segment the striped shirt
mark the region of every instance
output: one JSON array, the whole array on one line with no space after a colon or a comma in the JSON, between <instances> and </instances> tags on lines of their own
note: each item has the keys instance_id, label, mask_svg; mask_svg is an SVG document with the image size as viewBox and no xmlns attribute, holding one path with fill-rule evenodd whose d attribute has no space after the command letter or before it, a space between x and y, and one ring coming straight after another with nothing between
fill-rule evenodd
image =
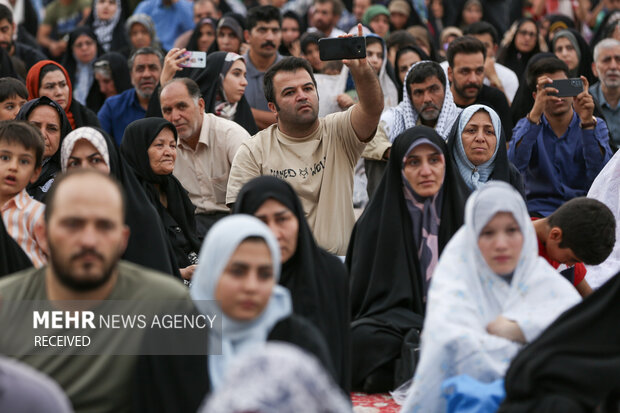
<instances>
[{"instance_id":1,"label":"striped shirt","mask_svg":"<svg viewBox=\"0 0 620 413\"><path fill-rule=\"evenodd\" d=\"M47 260L45 255L39 244L35 231L35 227L37 223L44 224L44 216L45 205L29 196L25 189L3 204L0 210L7 231L26 253L36 268L38 268L46 264Z\"/></svg>"}]
</instances>

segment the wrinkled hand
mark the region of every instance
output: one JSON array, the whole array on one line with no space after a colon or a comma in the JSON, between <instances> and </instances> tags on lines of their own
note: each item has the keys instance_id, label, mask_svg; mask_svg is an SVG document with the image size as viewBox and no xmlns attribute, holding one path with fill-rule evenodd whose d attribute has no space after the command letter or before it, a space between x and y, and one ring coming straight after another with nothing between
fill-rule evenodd
<instances>
[{"instance_id":1,"label":"wrinkled hand","mask_svg":"<svg viewBox=\"0 0 620 413\"><path fill-rule=\"evenodd\" d=\"M340 108L344 110L354 105L355 103L351 96L345 93L344 93L337 96L337 102Z\"/></svg>"},{"instance_id":2,"label":"wrinkled hand","mask_svg":"<svg viewBox=\"0 0 620 413\"><path fill-rule=\"evenodd\" d=\"M168 82L173 79L175 73L183 69L180 65L189 59L189 56L182 56L186 52L186 48L172 48L167 54L164 60L164 65L160 77L160 85L164 85Z\"/></svg>"},{"instance_id":3,"label":"wrinkled hand","mask_svg":"<svg viewBox=\"0 0 620 413\"><path fill-rule=\"evenodd\" d=\"M501 315L494 320L489 323L486 328L486 331L490 334L508 339L508 340L525 344L525 338L520 328L516 322L509 320Z\"/></svg>"},{"instance_id":4,"label":"wrinkled hand","mask_svg":"<svg viewBox=\"0 0 620 413\"><path fill-rule=\"evenodd\" d=\"M184 280L191 280L194 272L197 266L198 265L190 265L190 266L183 268L179 269L181 276Z\"/></svg>"},{"instance_id":5,"label":"wrinkled hand","mask_svg":"<svg viewBox=\"0 0 620 413\"><path fill-rule=\"evenodd\" d=\"M557 89L550 87L544 87L554 81L547 76L542 76L537 79L536 90L536 95L534 104L529 114L530 120L535 123L539 122L545 107L548 102L558 102L562 99L553 95L559 93Z\"/></svg>"},{"instance_id":6,"label":"wrinkled hand","mask_svg":"<svg viewBox=\"0 0 620 413\"><path fill-rule=\"evenodd\" d=\"M365 68L370 68L369 64L366 58L360 59L343 59L342 62L352 71L354 71ZM358 24L358 36L363 37L362 23ZM346 34L337 37L355 37L351 34Z\"/></svg>"},{"instance_id":7,"label":"wrinkled hand","mask_svg":"<svg viewBox=\"0 0 620 413\"><path fill-rule=\"evenodd\" d=\"M581 76L582 82L583 82L584 90L575 97L573 103L573 107L580 119L583 123L592 121L594 109L595 105L593 99L588 90L589 86L587 79L583 76Z\"/></svg>"}]
</instances>

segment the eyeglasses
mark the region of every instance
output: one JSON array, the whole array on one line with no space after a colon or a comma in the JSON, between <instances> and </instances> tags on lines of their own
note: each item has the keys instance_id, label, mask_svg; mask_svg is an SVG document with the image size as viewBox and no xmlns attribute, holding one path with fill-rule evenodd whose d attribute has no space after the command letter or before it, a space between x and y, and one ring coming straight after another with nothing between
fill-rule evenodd
<instances>
[{"instance_id":1,"label":"eyeglasses","mask_svg":"<svg viewBox=\"0 0 620 413\"><path fill-rule=\"evenodd\" d=\"M519 34L525 37L536 37L536 32L533 32L524 30L520 30L516 33Z\"/></svg>"}]
</instances>

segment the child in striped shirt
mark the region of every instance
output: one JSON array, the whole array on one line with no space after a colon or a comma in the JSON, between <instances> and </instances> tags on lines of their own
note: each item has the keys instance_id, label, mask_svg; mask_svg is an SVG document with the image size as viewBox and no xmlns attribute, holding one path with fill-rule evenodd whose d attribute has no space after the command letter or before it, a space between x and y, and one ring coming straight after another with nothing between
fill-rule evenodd
<instances>
[{"instance_id":1,"label":"child in striped shirt","mask_svg":"<svg viewBox=\"0 0 620 413\"><path fill-rule=\"evenodd\" d=\"M40 267L46 264L46 254L40 246L40 239L35 228L44 225L44 215L45 205L31 198L26 191L27 185L36 181L41 169L42 159L45 147L45 141L38 129L24 121L1 121L0 126L0 212L7 231L27 254L35 267Z\"/></svg>"}]
</instances>

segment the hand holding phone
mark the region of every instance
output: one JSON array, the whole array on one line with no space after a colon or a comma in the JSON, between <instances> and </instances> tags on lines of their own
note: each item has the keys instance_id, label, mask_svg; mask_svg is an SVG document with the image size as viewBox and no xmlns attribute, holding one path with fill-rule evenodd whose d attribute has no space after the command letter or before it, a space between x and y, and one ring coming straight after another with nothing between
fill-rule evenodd
<instances>
[{"instance_id":1,"label":"hand holding phone","mask_svg":"<svg viewBox=\"0 0 620 413\"><path fill-rule=\"evenodd\" d=\"M179 66L189 68L206 68L206 52L196 51L185 51L182 56L188 59L184 62L179 64Z\"/></svg>"}]
</instances>

